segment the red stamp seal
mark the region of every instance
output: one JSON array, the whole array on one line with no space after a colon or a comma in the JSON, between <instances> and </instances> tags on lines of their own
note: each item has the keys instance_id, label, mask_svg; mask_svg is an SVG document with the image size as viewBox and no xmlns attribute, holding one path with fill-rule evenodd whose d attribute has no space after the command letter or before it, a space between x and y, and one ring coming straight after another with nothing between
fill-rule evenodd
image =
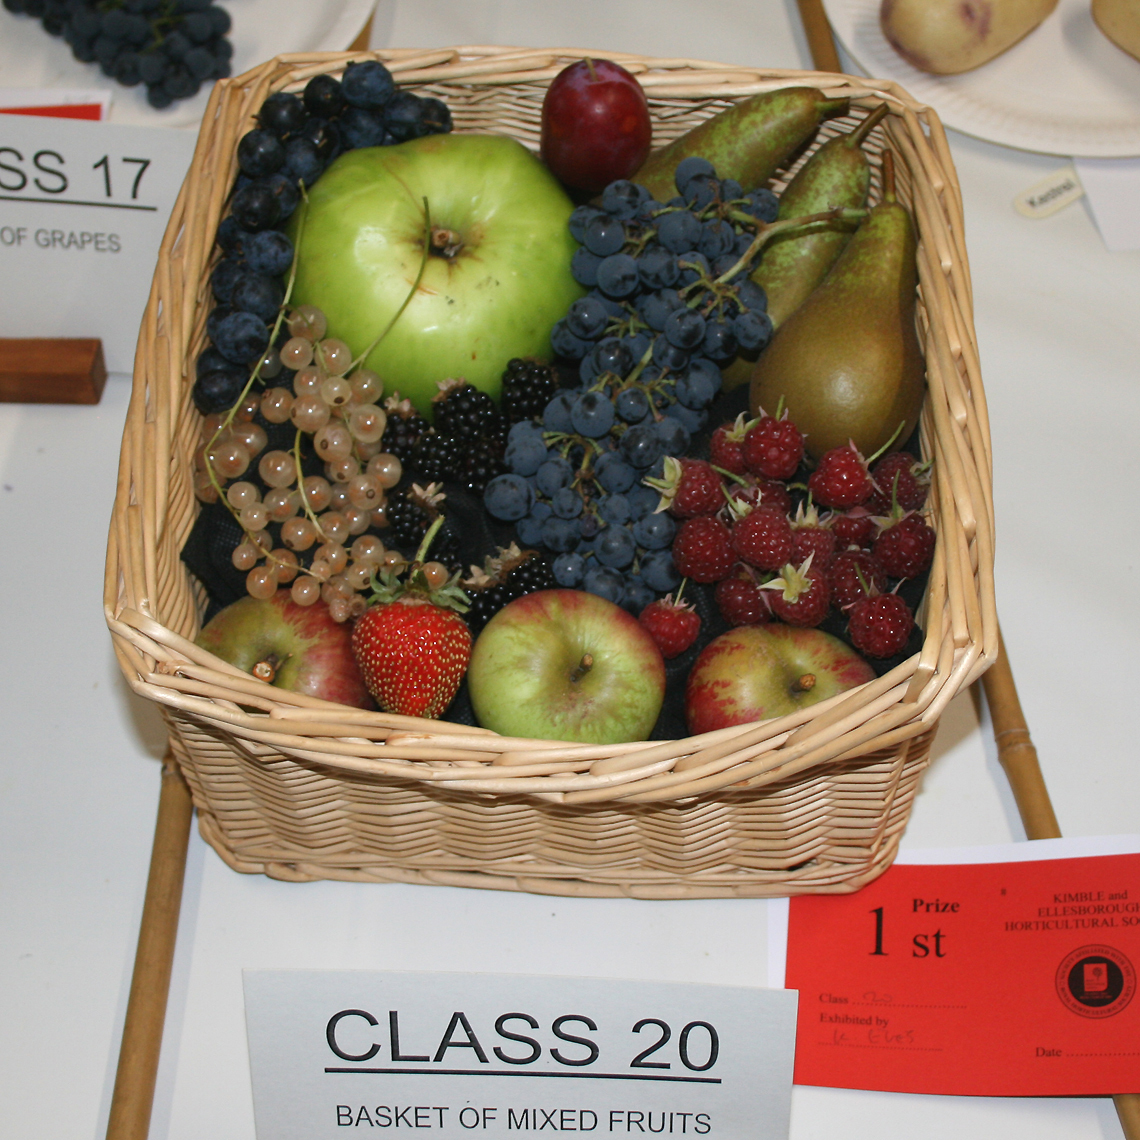
<instances>
[{"instance_id":1,"label":"red stamp seal","mask_svg":"<svg viewBox=\"0 0 1140 1140\"><path fill-rule=\"evenodd\" d=\"M1084 1017L1099 1018L1111 1017L1120 1012L1129 1004L1136 990L1136 973L1131 961L1121 952L1107 945L1087 945L1074 950L1063 959L1058 968L1055 981L1058 995L1066 1008Z\"/></svg>"}]
</instances>

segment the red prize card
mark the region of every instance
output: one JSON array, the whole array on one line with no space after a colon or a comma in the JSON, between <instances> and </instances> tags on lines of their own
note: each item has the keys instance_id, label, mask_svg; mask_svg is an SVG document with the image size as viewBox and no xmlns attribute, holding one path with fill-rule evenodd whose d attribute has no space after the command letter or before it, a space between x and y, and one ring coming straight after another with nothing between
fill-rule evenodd
<instances>
[{"instance_id":1,"label":"red prize card","mask_svg":"<svg viewBox=\"0 0 1140 1140\"><path fill-rule=\"evenodd\" d=\"M1140 1091L1140 1001L1135 995L1140 957L1140 853L1029 862L949 865L896 865L861 891L849 896L802 896L789 901L786 986L800 991L794 1081L801 1084L916 1093L1001 1096L1098 1095Z\"/></svg>"}]
</instances>

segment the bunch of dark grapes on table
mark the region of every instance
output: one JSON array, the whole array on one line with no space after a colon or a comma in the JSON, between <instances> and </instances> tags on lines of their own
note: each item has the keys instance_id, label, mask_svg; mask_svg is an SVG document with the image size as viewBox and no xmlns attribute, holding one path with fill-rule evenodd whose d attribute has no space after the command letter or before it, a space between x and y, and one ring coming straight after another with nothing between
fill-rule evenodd
<instances>
[{"instance_id":1,"label":"bunch of dark grapes on table","mask_svg":"<svg viewBox=\"0 0 1140 1140\"><path fill-rule=\"evenodd\" d=\"M374 573L404 564L407 553L393 544L393 529L412 546L445 507L438 487L424 487L415 499L401 494L394 529L388 520L389 496L403 479L408 439L398 454L385 449L389 411L405 425L409 415L396 393L384 405L383 381L328 331L324 313L312 306L290 306L287 293L296 250L285 228L307 187L341 151L450 129L450 117L440 102L397 90L388 69L376 61L348 65L342 82L323 74L311 79L301 94L271 94L260 109L257 127L241 138L237 152L239 172L228 214L217 230L221 255L209 278L215 304L205 323L211 345L200 354L192 397L204 418L194 464L194 488L199 499L212 508L199 516L199 526L238 534L228 559L249 594L263 598L288 585L295 601L306 606L322 599L339 621L361 612ZM433 553L447 555L442 539ZM195 546L210 549L209 537Z\"/></svg>"},{"instance_id":2,"label":"bunch of dark grapes on table","mask_svg":"<svg viewBox=\"0 0 1140 1140\"><path fill-rule=\"evenodd\" d=\"M623 180L607 186L599 207L579 206L570 219L571 234L581 243L571 263L575 278L592 291L574 303L552 331L552 347L561 359L578 364L578 387L560 390L542 410L540 422L523 421L511 428L505 458L509 472L490 481L483 500L493 518L514 523L520 542L550 551L557 584L595 593L636 612L680 582L670 551L676 528L672 515L656 511L661 494L645 480L663 478L666 457L684 456L694 436L708 426L708 408L722 387L720 369L742 350L759 353L772 335L763 290L748 279L759 223L774 220L778 201L767 189L745 195L735 181L718 179L707 161L689 157L675 172L679 196L664 204L653 201L644 188Z\"/></svg>"},{"instance_id":3,"label":"bunch of dark grapes on table","mask_svg":"<svg viewBox=\"0 0 1140 1140\"><path fill-rule=\"evenodd\" d=\"M230 14L212 0L2 0L7 11L39 18L48 34L63 37L78 62L98 63L103 73L125 86L145 85L150 106L164 109L176 100L193 97L204 83L230 75L233 47L227 36L231 26Z\"/></svg>"}]
</instances>

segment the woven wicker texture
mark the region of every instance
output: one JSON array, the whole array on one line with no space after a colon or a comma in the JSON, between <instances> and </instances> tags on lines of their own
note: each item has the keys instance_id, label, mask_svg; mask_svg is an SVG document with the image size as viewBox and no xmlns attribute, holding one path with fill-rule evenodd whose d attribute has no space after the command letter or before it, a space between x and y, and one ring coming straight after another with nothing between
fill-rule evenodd
<instances>
[{"instance_id":1,"label":"woven wicker texture","mask_svg":"<svg viewBox=\"0 0 1140 1140\"><path fill-rule=\"evenodd\" d=\"M877 680L794 715L675 741L592 746L507 738L476 728L352 710L276 689L239 672L194 645L204 596L178 556L196 515L191 473L200 422L190 398L194 362L204 343L215 235L236 172L236 144L270 91L298 88L317 72L337 73L352 59L381 58L404 84L447 100L459 131L506 133L536 149L542 99L548 82L581 51L463 47L282 57L215 87L190 170L166 232L139 343L108 551L104 607L120 663L133 690L160 705L199 813L200 831L234 869L294 880L325 878L446 884L566 894L659 898L750 897L853 890L887 868L897 849L940 714L953 695L980 675L996 655L990 439L975 340L960 195L941 124L895 84L823 73L763 70L605 53L639 76L649 100L658 145L742 97L794 83L852 98L850 116L826 123L815 145L852 126L885 100L891 110L868 141L878 194L877 155L885 146L894 151L899 198L913 211L919 232L919 325L930 381L921 424L922 447L935 464L930 504L939 541L919 619L926 633L922 651Z\"/></svg>"}]
</instances>

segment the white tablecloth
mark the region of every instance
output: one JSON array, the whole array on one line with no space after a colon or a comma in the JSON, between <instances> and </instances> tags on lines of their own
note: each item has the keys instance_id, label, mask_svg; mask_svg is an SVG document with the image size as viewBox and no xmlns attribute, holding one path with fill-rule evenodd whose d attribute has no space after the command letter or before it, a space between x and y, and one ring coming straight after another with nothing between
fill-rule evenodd
<instances>
[{"instance_id":1,"label":"white tablecloth","mask_svg":"<svg viewBox=\"0 0 1140 1140\"><path fill-rule=\"evenodd\" d=\"M101 613L104 547L129 379L113 375L99 408L0 406L0 517L7 551L0 568L4 650L0 657L0 701L9 746L0 773L0 1116L6 1136L57 1140L98 1137L105 1129L152 834L163 733L156 711L131 697L117 670ZM1017 216L1010 200L1062 161L951 136L963 190L978 330L994 438L999 610L1024 706L1063 831L1072 836L1137 831L1140 778L1132 732L1140 627L1135 599L1140 549L1134 518L1140 475L1136 365L1140 254L1108 254L1082 204L1040 222ZM435 888L287 884L234 874L193 838L152 1137L250 1139L254 1136L241 996L242 967L378 968L572 974L757 985L766 977L764 903L593 901ZM624 0L399 3L381 0L372 42L396 47L485 42L584 46L784 67L811 66L790 0ZM1006 1140L1071 1140L1122 1135L1110 1101L924 1097L806 1088L793 1090L792 1138L1002 1137ZM948 708L905 840L910 847L957 846L1024 838L984 717L969 692Z\"/></svg>"}]
</instances>

